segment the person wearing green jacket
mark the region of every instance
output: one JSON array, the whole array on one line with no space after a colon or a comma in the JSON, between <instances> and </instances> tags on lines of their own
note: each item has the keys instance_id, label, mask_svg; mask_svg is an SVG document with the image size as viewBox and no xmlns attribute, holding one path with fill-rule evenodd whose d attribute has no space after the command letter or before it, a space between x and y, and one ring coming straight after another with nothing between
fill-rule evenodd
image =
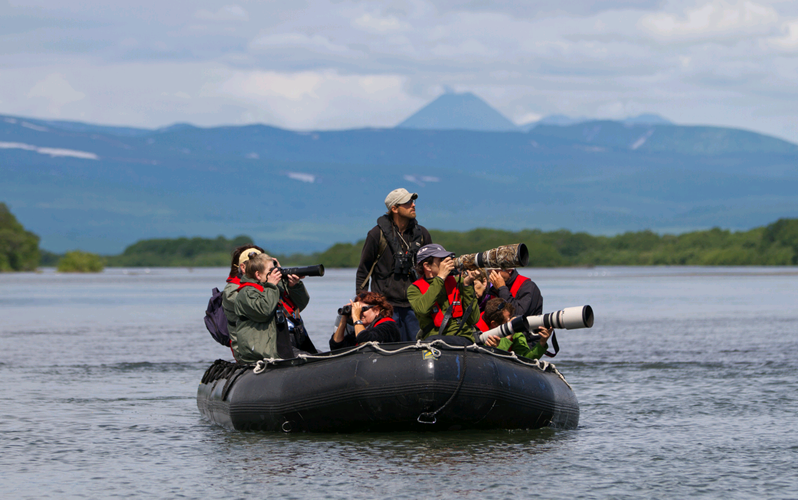
<instances>
[{"instance_id":1,"label":"person wearing green jacket","mask_svg":"<svg viewBox=\"0 0 798 500\"><path fill-rule=\"evenodd\" d=\"M225 287L222 293L222 307L227 320L228 333L231 338L235 336L235 330L237 319L235 312L235 301L241 282L241 278L244 276L246 263L251 255L253 256L258 254L265 253L263 249L253 244L248 244L236 248L232 254L231 270L227 279Z\"/></svg>"},{"instance_id":2,"label":"person wearing green jacket","mask_svg":"<svg viewBox=\"0 0 798 500\"><path fill-rule=\"evenodd\" d=\"M531 349L524 332L517 332L505 337L501 337L492 335L487 338L485 345L507 351L514 352L517 356L532 359L538 359L546 352L548 339L551 335L552 329L542 327L537 330L539 338ZM502 298L493 298L486 303L484 315L484 319L490 329L496 328L512 319L514 312L514 306Z\"/></svg>"},{"instance_id":3,"label":"person wearing green jacket","mask_svg":"<svg viewBox=\"0 0 798 500\"><path fill-rule=\"evenodd\" d=\"M468 343L474 343L474 326L478 322L480 313L473 284L478 271L471 271L457 277L450 275L454 269L453 253L445 250L441 245L430 244L420 248L416 256L417 262L416 271L422 278L410 285L407 291L408 300L419 322L420 329L417 339L426 339L434 335L462 337Z\"/></svg>"},{"instance_id":4,"label":"person wearing green jacket","mask_svg":"<svg viewBox=\"0 0 798 500\"><path fill-rule=\"evenodd\" d=\"M235 311L237 318L234 340L231 336L231 345L237 361L241 363L254 363L265 358L289 358L294 357L291 345L286 316L292 312L286 310L281 300L285 294L297 310L303 310L309 302L309 295L300 277L289 275L287 288L284 282L281 272L276 268L274 259L265 254L259 254L249 259L246 265L246 276L241 279L241 285L235 300Z\"/></svg>"}]
</instances>

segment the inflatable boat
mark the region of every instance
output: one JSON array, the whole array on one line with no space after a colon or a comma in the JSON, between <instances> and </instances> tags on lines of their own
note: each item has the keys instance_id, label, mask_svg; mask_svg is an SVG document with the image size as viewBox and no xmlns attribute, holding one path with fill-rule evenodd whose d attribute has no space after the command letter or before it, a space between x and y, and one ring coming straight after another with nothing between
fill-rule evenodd
<instances>
[{"instance_id":1,"label":"inflatable boat","mask_svg":"<svg viewBox=\"0 0 798 500\"><path fill-rule=\"evenodd\" d=\"M197 403L201 414L213 422L231 429L285 432L321 432L410 431L477 429L533 429L545 427L572 429L579 424L579 407L572 389L553 364L543 361L518 358L514 354L477 345L453 346L436 339L431 342L384 344L369 342L355 347L317 355L305 355L291 360L263 360L254 365L243 365L217 359L206 371L198 388Z\"/></svg>"}]
</instances>

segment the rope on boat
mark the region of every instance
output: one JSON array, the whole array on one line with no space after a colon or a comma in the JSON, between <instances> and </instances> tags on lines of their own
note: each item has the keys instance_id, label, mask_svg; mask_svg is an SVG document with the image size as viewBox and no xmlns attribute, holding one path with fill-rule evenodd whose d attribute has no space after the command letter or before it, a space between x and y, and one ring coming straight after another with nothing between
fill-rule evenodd
<instances>
[{"instance_id":1,"label":"rope on boat","mask_svg":"<svg viewBox=\"0 0 798 500\"><path fill-rule=\"evenodd\" d=\"M443 353L435 346L444 346L448 349L457 350L469 350L484 353L495 357L514 360L536 368L544 372L553 372L572 390L570 385L553 363L539 359L532 360L519 357L513 352L500 351L486 348L477 344L473 344L466 346L449 345L443 340L439 339L431 342L424 342L417 340L415 344L411 344L397 349L385 349L377 341L370 341L336 354L325 355L301 354L296 357L304 361L313 360L332 359L350 355L370 347L384 355L392 355L411 350L427 350L437 359ZM268 366L284 360L280 358L271 357L260 360L255 364L254 373L259 374L265 371ZM214 368L214 364L208 371Z\"/></svg>"}]
</instances>

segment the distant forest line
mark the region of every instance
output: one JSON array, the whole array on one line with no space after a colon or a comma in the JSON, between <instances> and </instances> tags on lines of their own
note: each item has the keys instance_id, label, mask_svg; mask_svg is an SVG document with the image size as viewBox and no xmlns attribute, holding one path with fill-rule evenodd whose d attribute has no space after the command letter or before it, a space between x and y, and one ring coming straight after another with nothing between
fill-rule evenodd
<instances>
[{"instance_id":1,"label":"distant forest line","mask_svg":"<svg viewBox=\"0 0 798 500\"><path fill-rule=\"evenodd\" d=\"M717 228L674 235L660 235L650 231L629 232L614 236L595 236L583 232L526 230L516 232L491 229L476 229L465 232L430 230L433 240L459 255L482 251L508 244L525 243L529 250L529 267L618 266L697 265L739 266L752 265L798 265L798 219L781 219L771 224L746 231L730 231ZM129 246L119 255L99 257L101 264L111 267L225 267L230 265L230 254L235 247L253 242L249 236L238 237L153 239L142 240ZM57 266L65 256L39 249L39 238L20 224L4 204L0 202L0 271L31 271L40 266ZM362 240L355 243L336 243L323 252L287 255L272 254L284 265L322 264L329 268L352 268L358 265L363 244ZM89 264L77 266L96 269L97 261L90 261L92 254L73 252L72 260L85 260Z\"/></svg>"},{"instance_id":2,"label":"distant forest line","mask_svg":"<svg viewBox=\"0 0 798 500\"><path fill-rule=\"evenodd\" d=\"M581 232L574 233L564 230L545 232L538 230L507 231L491 229L476 229L465 232L430 230L433 240L459 255L487 250L498 246L515 243L525 243L529 249L529 267L616 266L697 265L739 266L746 265L798 265L798 219L781 219L769 225L746 231L734 232L717 228L674 235L659 235L651 231L629 232L614 236L596 236ZM140 241L126 248L122 254L105 258L107 267L221 267L230 265L230 252L237 246L252 242L251 238L242 235L229 240L221 236L215 239L199 238L154 239ZM275 255L283 265L322 264L329 268L357 268L364 240L353 243L336 243L323 252L307 254Z\"/></svg>"}]
</instances>

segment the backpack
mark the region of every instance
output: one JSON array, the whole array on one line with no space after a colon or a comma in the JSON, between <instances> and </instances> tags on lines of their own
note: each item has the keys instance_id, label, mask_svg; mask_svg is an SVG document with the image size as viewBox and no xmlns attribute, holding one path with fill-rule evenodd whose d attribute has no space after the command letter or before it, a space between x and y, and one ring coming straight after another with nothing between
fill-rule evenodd
<instances>
[{"instance_id":1,"label":"backpack","mask_svg":"<svg viewBox=\"0 0 798 500\"><path fill-rule=\"evenodd\" d=\"M230 347L230 339L227 324L227 319L222 304L223 295L216 287L212 291L212 295L208 303L204 320L207 328L211 335L217 342L226 347Z\"/></svg>"}]
</instances>

